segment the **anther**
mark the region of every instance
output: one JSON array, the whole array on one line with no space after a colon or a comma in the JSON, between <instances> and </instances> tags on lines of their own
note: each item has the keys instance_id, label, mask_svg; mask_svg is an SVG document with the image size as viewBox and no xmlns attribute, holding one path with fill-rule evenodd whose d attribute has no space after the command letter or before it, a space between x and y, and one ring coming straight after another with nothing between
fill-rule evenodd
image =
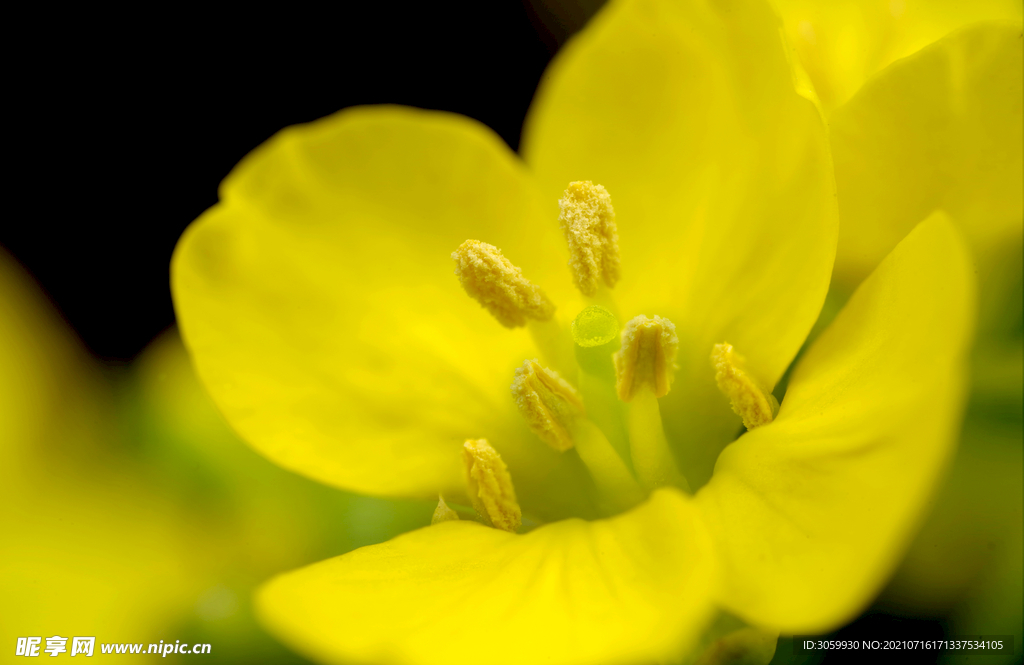
<instances>
[{"instance_id":1,"label":"anther","mask_svg":"<svg viewBox=\"0 0 1024 665\"><path fill-rule=\"evenodd\" d=\"M550 302L541 289L523 276L522 270L507 260L495 246L471 239L466 241L451 255L456 263L455 273L465 291L485 308L503 325L509 328L525 326L528 319L543 321L550 320L555 310L554 305Z\"/></svg>"},{"instance_id":2,"label":"anther","mask_svg":"<svg viewBox=\"0 0 1024 665\"><path fill-rule=\"evenodd\" d=\"M574 284L584 295L591 296L596 294L601 283L611 289L619 279L620 262L616 224L610 196L605 188L588 181L570 182L559 202L560 212L559 221L568 243Z\"/></svg>"},{"instance_id":3,"label":"anther","mask_svg":"<svg viewBox=\"0 0 1024 665\"><path fill-rule=\"evenodd\" d=\"M431 523L433 525L443 522L450 521L457 521L460 519L457 513L447 505L443 498L440 494L438 504L433 513Z\"/></svg>"},{"instance_id":4,"label":"anther","mask_svg":"<svg viewBox=\"0 0 1024 665\"><path fill-rule=\"evenodd\" d=\"M513 485L507 467L495 449L484 439L465 441L463 449L463 459L465 467L468 491L473 507L483 520L490 525L509 532L514 532L521 526L521 509L517 502Z\"/></svg>"},{"instance_id":5,"label":"anther","mask_svg":"<svg viewBox=\"0 0 1024 665\"><path fill-rule=\"evenodd\" d=\"M733 346L727 342L714 345L711 355L711 361L716 373L715 378L720 391L730 399L732 410L742 418L744 426L749 430L771 422L778 411L779 406L776 398L747 372L744 358L734 351Z\"/></svg>"},{"instance_id":6,"label":"anther","mask_svg":"<svg viewBox=\"0 0 1024 665\"><path fill-rule=\"evenodd\" d=\"M578 392L557 373L542 366L535 359L526 361L516 370L511 389L518 408L531 430L553 449L561 452L573 448L572 424L576 419L585 415L584 404Z\"/></svg>"},{"instance_id":7,"label":"anther","mask_svg":"<svg viewBox=\"0 0 1024 665\"><path fill-rule=\"evenodd\" d=\"M657 316L651 318L641 315L628 321L621 332L621 349L615 354L616 386L619 399L630 402L639 390L649 388L657 398L668 393L674 378L678 341L675 326L667 319Z\"/></svg>"}]
</instances>

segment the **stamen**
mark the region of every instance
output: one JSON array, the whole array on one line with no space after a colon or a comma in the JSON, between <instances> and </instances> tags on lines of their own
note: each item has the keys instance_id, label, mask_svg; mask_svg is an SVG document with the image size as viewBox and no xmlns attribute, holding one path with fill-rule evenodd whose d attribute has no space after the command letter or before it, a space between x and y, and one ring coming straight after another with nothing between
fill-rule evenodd
<instances>
[{"instance_id":1,"label":"stamen","mask_svg":"<svg viewBox=\"0 0 1024 665\"><path fill-rule=\"evenodd\" d=\"M485 522L497 528L514 533L521 526L521 509L517 502L511 477L505 464L495 449L484 439L468 440L464 443L463 454L468 490L473 507Z\"/></svg>"},{"instance_id":2,"label":"stamen","mask_svg":"<svg viewBox=\"0 0 1024 665\"><path fill-rule=\"evenodd\" d=\"M589 471L600 493L600 505L610 513L616 513L634 506L644 498L644 494L623 460L609 442L601 430L586 417L583 401L577 391L556 373L542 366L535 360L527 360L516 371L511 389L521 413L534 433L554 449L563 452L574 447Z\"/></svg>"},{"instance_id":3,"label":"stamen","mask_svg":"<svg viewBox=\"0 0 1024 665\"><path fill-rule=\"evenodd\" d=\"M678 339L674 325L667 319L657 316L650 319L643 314L630 320L622 330L621 339L621 348L615 356L616 386L619 398L629 402L642 387L649 387L657 398L668 393L674 378Z\"/></svg>"},{"instance_id":4,"label":"stamen","mask_svg":"<svg viewBox=\"0 0 1024 665\"><path fill-rule=\"evenodd\" d=\"M525 361L521 367L516 370L511 390L520 412L533 432L546 443L554 449L561 452L572 448L574 444L570 429L574 420L585 415L584 404L577 391L557 373L540 365L537 359Z\"/></svg>"},{"instance_id":5,"label":"stamen","mask_svg":"<svg viewBox=\"0 0 1024 665\"><path fill-rule=\"evenodd\" d=\"M471 239L466 241L451 255L457 264L455 272L467 294L476 300L485 308L503 325L509 328L525 326L528 319L546 321L552 318L555 308L540 288L525 278L521 270L506 259L495 246Z\"/></svg>"},{"instance_id":6,"label":"stamen","mask_svg":"<svg viewBox=\"0 0 1024 665\"><path fill-rule=\"evenodd\" d=\"M593 296L597 293L601 282L611 289L619 279L620 265L617 231L610 196L604 187L588 181L570 182L559 204L561 210L559 221L568 243L574 284L585 296Z\"/></svg>"},{"instance_id":7,"label":"stamen","mask_svg":"<svg viewBox=\"0 0 1024 665\"><path fill-rule=\"evenodd\" d=\"M620 350L615 354L616 387L619 398L628 403L626 416L631 455L637 475L643 487L650 489L668 485L689 489L688 483L679 470L663 429L658 398L667 394L674 379L678 340L674 323L657 315L652 318L641 315L630 320L622 330Z\"/></svg>"},{"instance_id":8,"label":"stamen","mask_svg":"<svg viewBox=\"0 0 1024 665\"><path fill-rule=\"evenodd\" d=\"M779 405L775 397L761 385L746 371L744 358L735 352L732 345L726 342L714 345L711 355L711 360L716 372L716 381L719 388L730 400L733 411L742 418L744 426L749 430L771 422L778 411Z\"/></svg>"}]
</instances>

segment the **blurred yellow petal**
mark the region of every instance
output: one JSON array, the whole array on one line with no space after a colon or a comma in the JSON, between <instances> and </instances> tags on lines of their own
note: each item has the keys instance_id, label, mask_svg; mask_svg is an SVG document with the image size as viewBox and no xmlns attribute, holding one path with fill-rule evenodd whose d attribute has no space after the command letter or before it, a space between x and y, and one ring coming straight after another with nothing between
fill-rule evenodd
<instances>
[{"instance_id":1,"label":"blurred yellow petal","mask_svg":"<svg viewBox=\"0 0 1024 665\"><path fill-rule=\"evenodd\" d=\"M209 581L191 565L196 538L184 512L154 491L138 466L114 454L116 435L109 385L28 275L0 249L0 506L0 625L12 645L16 636L95 636L100 640L135 642L150 637L189 616L196 595Z\"/></svg>"},{"instance_id":2,"label":"blurred yellow petal","mask_svg":"<svg viewBox=\"0 0 1024 665\"><path fill-rule=\"evenodd\" d=\"M33 279L0 247L0 393L0 457L0 466L15 481L23 471L36 467L49 456L60 458L78 443L95 444L98 406L107 396L99 374L56 311L49 305ZM59 412L61 417L55 421L53 414Z\"/></svg>"},{"instance_id":3,"label":"blurred yellow petal","mask_svg":"<svg viewBox=\"0 0 1024 665\"><path fill-rule=\"evenodd\" d=\"M786 34L825 108L832 109L848 100L871 76L896 60L914 53L958 28L982 21L997 19L1018 19L1022 16L1020 0L827 0L772 0L784 21Z\"/></svg>"},{"instance_id":4,"label":"blurred yellow petal","mask_svg":"<svg viewBox=\"0 0 1024 665\"><path fill-rule=\"evenodd\" d=\"M940 214L919 225L863 284L798 365L776 420L745 435L721 454L711 482L696 497L719 547L723 568L722 604L748 621L794 633L831 630L855 616L871 600L894 569L916 527L936 481L953 448L960 416L964 367L974 309L973 276L966 249L951 223Z\"/></svg>"},{"instance_id":5,"label":"blurred yellow petal","mask_svg":"<svg viewBox=\"0 0 1024 665\"><path fill-rule=\"evenodd\" d=\"M1020 243L1024 202L1022 82L1021 24L988 23L960 31L885 70L833 116L831 126L840 212L842 220L836 267L836 279L856 285L918 222L936 209L944 209L959 226L980 257L1009 242Z\"/></svg>"},{"instance_id":6,"label":"blurred yellow petal","mask_svg":"<svg viewBox=\"0 0 1024 665\"><path fill-rule=\"evenodd\" d=\"M824 124L814 104L797 93L776 17L766 4L751 0L725 6L689 0L680 3L640 0L611 3L560 53L545 76L524 130L523 153L538 177L553 219L559 195L570 181L589 180L607 187L616 210L622 275L613 295L625 319L640 314L665 316L676 323L680 340L679 370L672 392L661 400L670 437L680 442L680 454L699 456L689 463L698 483L707 478L717 452L742 426L717 390L708 357L714 344L727 340L741 350L762 382L772 387L796 354L817 316L828 288L837 230L833 180Z\"/></svg>"},{"instance_id":7,"label":"blurred yellow petal","mask_svg":"<svg viewBox=\"0 0 1024 665\"><path fill-rule=\"evenodd\" d=\"M561 502L586 495L581 465L530 437L507 390L517 364L537 354L525 330L507 331L461 289L450 255L467 237L494 244L557 304L570 289L570 279L554 269L565 263L555 223L546 224L532 183L511 151L485 127L460 116L398 107L366 107L347 110L311 124L286 129L248 156L221 185L221 202L192 225L177 247L172 267L172 286L183 336L202 380L227 418L247 442L278 464L335 486L368 494L433 498L440 493L465 503L460 451L466 438L488 438L509 465L525 510L544 515L565 514Z\"/></svg>"},{"instance_id":8,"label":"blurred yellow petal","mask_svg":"<svg viewBox=\"0 0 1024 665\"><path fill-rule=\"evenodd\" d=\"M674 491L661 491L635 510L613 519L589 522L568 519L519 536L466 521L445 522L275 578L262 589L257 601L267 628L300 652L320 662L468 665L542 663L578 664L677 661L693 647L711 615L710 597L714 571L706 534L689 499Z\"/></svg>"}]
</instances>

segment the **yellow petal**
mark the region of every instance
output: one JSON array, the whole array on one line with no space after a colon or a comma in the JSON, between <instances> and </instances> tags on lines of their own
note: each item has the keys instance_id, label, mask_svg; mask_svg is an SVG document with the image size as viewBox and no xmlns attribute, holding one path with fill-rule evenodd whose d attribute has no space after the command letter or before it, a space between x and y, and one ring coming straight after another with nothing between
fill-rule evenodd
<instances>
[{"instance_id":1,"label":"yellow petal","mask_svg":"<svg viewBox=\"0 0 1024 665\"><path fill-rule=\"evenodd\" d=\"M972 270L964 244L950 222L938 214L917 227L861 286L841 313L798 364L776 420L750 432L722 452L711 481L696 496L717 542L724 567L721 603L747 621L795 633L831 630L859 613L886 581L909 541L956 439L964 388L963 373L974 309Z\"/></svg>"},{"instance_id":2,"label":"yellow petal","mask_svg":"<svg viewBox=\"0 0 1024 665\"><path fill-rule=\"evenodd\" d=\"M837 230L832 171L824 125L814 104L797 94L776 18L766 4L752 0L724 5L696 1L637 0L611 3L559 54L543 81L525 128L523 150L552 209L569 181L589 180L606 188L614 202L622 273L613 293L625 320L639 314L669 317L677 326L680 345L678 378L662 409L671 438L684 442L682 453L703 451L701 481L707 478L718 451L742 426L718 391L707 359L714 344L726 339L743 350L760 381L772 387L797 352L817 316L827 290Z\"/></svg>"},{"instance_id":3,"label":"yellow petal","mask_svg":"<svg viewBox=\"0 0 1024 665\"><path fill-rule=\"evenodd\" d=\"M450 254L469 237L492 243L557 302L559 293L571 291L569 278L547 279L566 260L559 250L557 223L546 224L532 184L512 152L491 131L461 116L396 107L366 107L347 110L311 124L286 129L248 156L221 185L221 202L190 227L177 248L172 267L172 286L182 333L202 380L233 427L253 446L278 464L338 487L369 494L436 498L438 492L465 504L460 447L467 438L488 438L508 463L527 510L558 515L560 497L584 496L582 468L533 439L520 421L506 387L519 361L536 355L526 331L507 331L461 289Z\"/></svg>"},{"instance_id":4,"label":"yellow petal","mask_svg":"<svg viewBox=\"0 0 1024 665\"><path fill-rule=\"evenodd\" d=\"M19 482L24 469L45 465L50 457L62 459L77 445L101 439L96 426L96 412L108 394L98 371L65 323L47 302L32 279L4 249L0 247L0 388L0 468L9 472L11 480Z\"/></svg>"},{"instance_id":5,"label":"yellow petal","mask_svg":"<svg viewBox=\"0 0 1024 665\"><path fill-rule=\"evenodd\" d=\"M146 467L113 453L119 443L109 384L29 276L0 247L0 507L0 620L5 636L97 636L113 642L136 641L192 616L195 599L209 579L197 565L195 553L208 546L204 534L196 534L196 514L187 516L155 487Z\"/></svg>"},{"instance_id":6,"label":"yellow petal","mask_svg":"<svg viewBox=\"0 0 1024 665\"><path fill-rule=\"evenodd\" d=\"M705 534L690 500L675 491L661 491L637 509L612 519L592 522L569 520L550 524L520 536L465 521L442 523L277 577L259 592L256 605L264 623L274 634L303 654L322 662L467 665L541 663L584 664L676 661L692 647L710 616L709 596L714 572Z\"/></svg>"},{"instance_id":7,"label":"yellow petal","mask_svg":"<svg viewBox=\"0 0 1024 665\"><path fill-rule=\"evenodd\" d=\"M1010 241L1020 242L1024 201L1022 82L1021 24L988 23L963 30L889 67L833 116L831 126L839 201L842 221L836 268L837 279L855 285L922 219L938 208L946 211L962 230L980 256Z\"/></svg>"},{"instance_id":8,"label":"yellow petal","mask_svg":"<svg viewBox=\"0 0 1024 665\"><path fill-rule=\"evenodd\" d=\"M832 109L848 100L871 76L896 60L915 52L958 28L984 20L1021 18L1021 3L1017 0L830 0L772 0L783 19L787 35L801 64L813 82L816 91L826 109Z\"/></svg>"}]
</instances>

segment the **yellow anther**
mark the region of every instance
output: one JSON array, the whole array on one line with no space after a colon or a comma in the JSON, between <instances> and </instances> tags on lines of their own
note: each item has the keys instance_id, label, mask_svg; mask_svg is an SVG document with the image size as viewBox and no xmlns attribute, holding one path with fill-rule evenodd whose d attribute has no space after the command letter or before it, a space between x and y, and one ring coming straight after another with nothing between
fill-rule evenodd
<instances>
[{"instance_id":1,"label":"yellow anther","mask_svg":"<svg viewBox=\"0 0 1024 665\"><path fill-rule=\"evenodd\" d=\"M657 316L651 318L641 315L628 321L621 333L621 348L615 355L616 387L619 398L624 401L630 401L640 388L649 388L657 398L668 393L675 375L678 340L674 324L667 319Z\"/></svg>"},{"instance_id":2,"label":"yellow anther","mask_svg":"<svg viewBox=\"0 0 1024 665\"><path fill-rule=\"evenodd\" d=\"M471 239L466 241L451 255L457 264L455 272L467 294L476 300L485 308L503 325L509 328L524 326L529 318L547 322L553 315L555 308L540 288L524 277L521 270L506 259L495 246Z\"/></svg>"},{"instance_id":3,"label":"yellow anther","mask_svg":"<svg viewBox=\"0 0 1024 665\"><path fill-rule=\"evenodd\" d=\"M468 492L474 508L483 520L494 527L514 533L521 526L521 510L517 502L511 477L505 464L495 449L484 439L466 440L463 450L463 459L466 471Z\"/></svg>"},{"instance_id":4,"label":"yellow anther","mask_svg":"<svg viewBox=\"0 0 1024 665\"><path fill-rule=\"evenodd\" d=\"M433 513L431 523L433 525L443 522L450 521L457 521L460 519L457 513L448 506L440 494L438 504Z\"/></svg>"},{"instance_id":5,"label":"yellow anther","mask_svg":"<svg viewBox=\"0 0 1024 665\"><path fill-rule=\"evenodd\" d=\"M609 194L603 186L587 181L578 181L569 183L559 204L561 212L559 220L569 247L571 268L575 285L584 295L592 296L597 293L600 281L611 289L619 279L620 263L617 232L614 213Z\"/></svg>"},{"instance_id":6,"label":"yellow anther","mask_svg":"<svg viewBox=\"0 0 1024 665\"><path fill-rule=\"evenodd\" d=\"M533 432L552 448L560 452L572 448L574 444L571 432L572 422L585 414L584 404L578 392L555 372L542 366L535 359L526 361L516 370L511 389L520 412Z\"/></svg>"},{"instance_id":7,"label":"yellow anther","mask_svg":"<svg viewBox=\"0 0 1024 665\"><path fill-rule=\"evenodd\" d=\"M742 418L744 426L749 430L771 422L778 410L778 402L771 392L763 387L746 371L744 358L734 351L733 345L727 343L714 344L711 356L711 361L716 373L716 381L719 388L730 400L733 411Z\"/></svg>"}]
</instances>

